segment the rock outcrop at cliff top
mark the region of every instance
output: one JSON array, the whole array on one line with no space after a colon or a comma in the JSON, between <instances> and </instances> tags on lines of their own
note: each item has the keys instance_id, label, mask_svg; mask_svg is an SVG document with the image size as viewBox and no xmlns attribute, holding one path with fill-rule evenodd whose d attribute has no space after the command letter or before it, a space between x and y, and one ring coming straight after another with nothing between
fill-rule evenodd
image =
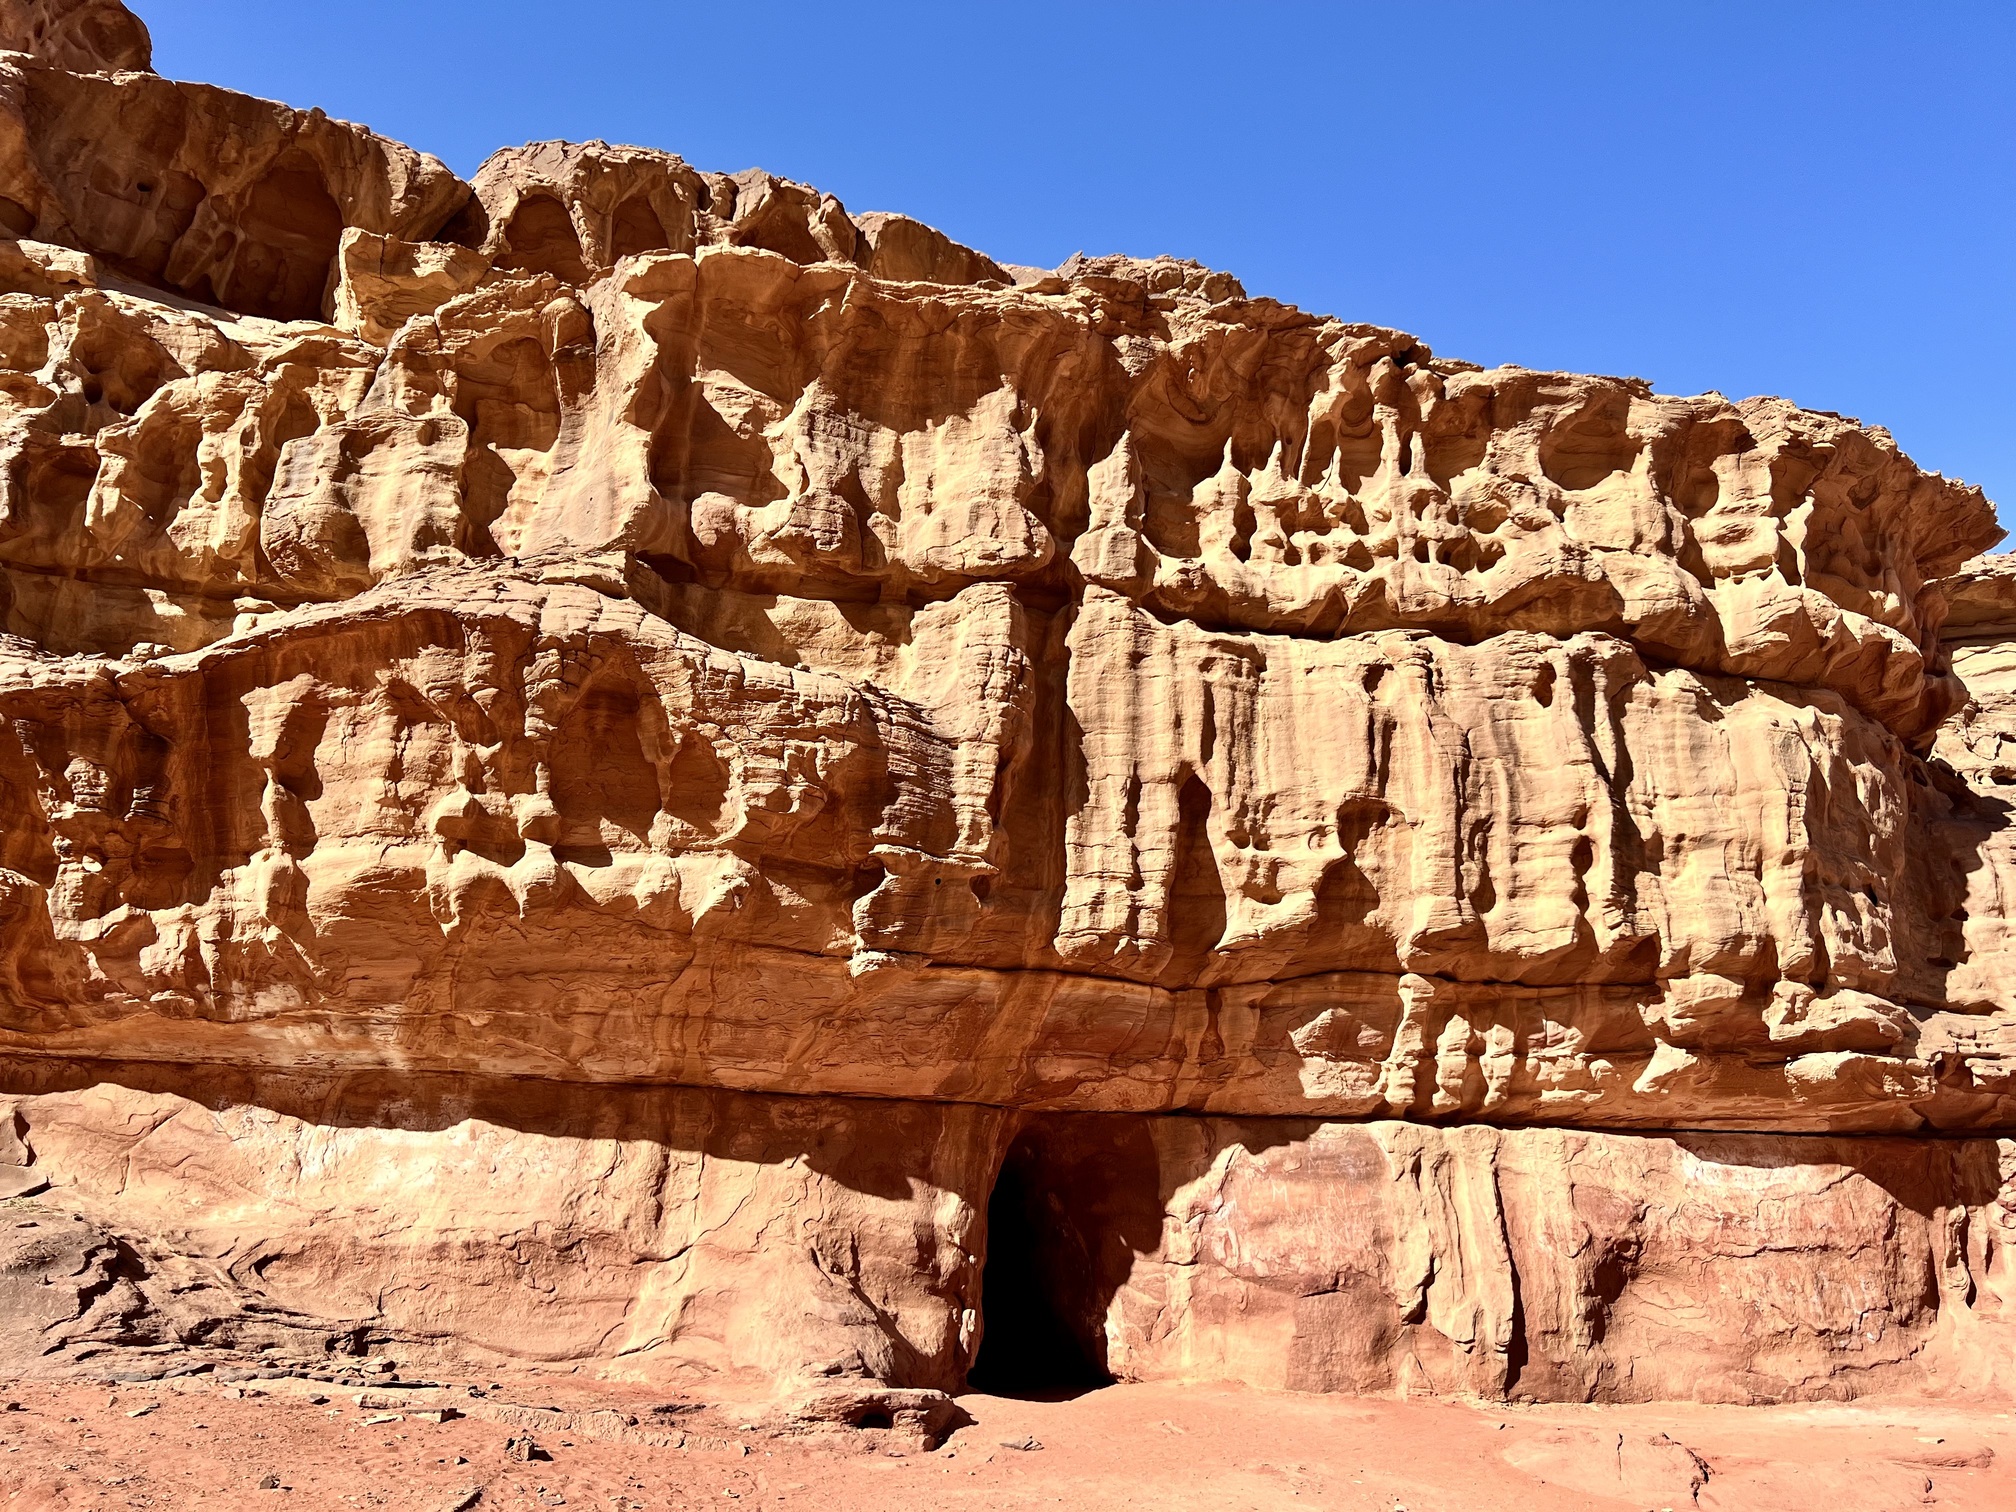
<instances>
[{"instance_id":1,"label":"rock outcrop at cliff top","mask_svg":"<svg viewBox=\"0 0 2016 1512\"><path fill-rule=\"evenodd\" d=\"M2016 1210L2016 845L2016 575L1978 554L2001 536L1981 492L1919 469L1882 430L1771 399L1660 396L1643 383L1452 362L1407 334L1301 313L1187 262L1106 257L1013 272L925 226L758 172L722 176L643 148L547 143L498 153L473 180L357 126L149 73L146 30L115 4L0 4L1 383L0 1192L44 1188L130 1258L115 1327L92 1296L35 1323L33 1353L64 1362L138 1339L223 1346L383 1338L646 1372L833 1373L955 1389L970 1373L1208 1375L1323 1389L1776 1399L1994 1383Z\"/></svg>"}]
</instances>

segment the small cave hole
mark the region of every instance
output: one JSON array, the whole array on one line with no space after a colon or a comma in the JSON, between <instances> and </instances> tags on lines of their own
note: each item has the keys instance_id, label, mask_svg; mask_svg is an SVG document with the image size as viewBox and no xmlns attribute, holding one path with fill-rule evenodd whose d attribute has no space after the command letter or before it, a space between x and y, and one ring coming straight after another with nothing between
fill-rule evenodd
<instances>
[{"instance_id":1,"label":"small cave hole","mask_svg":"<svg viewBox=\"0 0 2016 1512\"><path fill-rule=\"evenodd\" d=\"M1083 1280L1084 1260L1069 1236L1060 1193L1051 1190L1032 1146L1019 1143L1008 1155L988 1203L986 1258L982 1278L983 1337L969 1383L974 1390L1009 1397L1062 1399L1112 1383L1112 1378L1095 1360L1081 1327L1087 1320L1074 1318L1073 1293Z\"/></svg>"},{"instance_id":2,"label":"small cave hole","mask_svg":"<svg viewBox=\"0 0 2016 1512\"><path fill-rule=\"evenodd\" d=\"M889 1412L871 1409L862 1413L855 1421L854 1426L861 1430L892 1430L895 1426L893 1417Z\"/></svg>"},{"instance_id":3,"label":"small cave hole","mask_svg":"<svg viewBox=\"0 0 2016 1512\"><path fill-rule=\"evenodd\" d=\"M632 196L620 205L613 219L611 231L611 255L617 261L632 256L664 251L670 247L670 239L659 216L643 196Z\"/></svg>"},{"instance_id":4,"label":"small cave hole","mask_svg":"<svg viewBox=\"0 0 2016 1512\"><path fill-rule=\"evenodd\" d=\"M584 285L590 281L580 239L568 210L560 200L549 194L529 194L521 200L505 230L505 249L496 262L499 267L524 273L545 273L569 284Z\"/></svg>"}]
</instances>

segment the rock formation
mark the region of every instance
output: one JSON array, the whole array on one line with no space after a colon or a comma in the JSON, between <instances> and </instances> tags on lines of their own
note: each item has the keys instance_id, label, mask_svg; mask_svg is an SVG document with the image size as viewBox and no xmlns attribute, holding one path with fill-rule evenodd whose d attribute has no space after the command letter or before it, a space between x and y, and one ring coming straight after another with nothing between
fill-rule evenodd
<instances>
[{"instance_id":1,"label":"rock formation","mask_svg":"<svg viewBox=\"0 0 2016 1512\"><path fill-rule=\"evenodd\" d=\"M1641 381L1474 367L1397 332L1301 313L1187 262L1106 257L1012 271L930 229L756 171L725 177L644 148L548 143L498 153L473 180L355 125L147 73L146 29L110 1L0 1L0 470L0 1189L72 1215L0 1271L12 1359L57 1369L109 1350L418 1347L769 1387L822 1377L956 1391L969 1379L1218 1377L1302 1389L1746 1401L2005 1388L2016 1283L2015 582L1981 491L1920 470L1882 430L1774 400L1660 396Z\"/></svg>"}]
</instances>

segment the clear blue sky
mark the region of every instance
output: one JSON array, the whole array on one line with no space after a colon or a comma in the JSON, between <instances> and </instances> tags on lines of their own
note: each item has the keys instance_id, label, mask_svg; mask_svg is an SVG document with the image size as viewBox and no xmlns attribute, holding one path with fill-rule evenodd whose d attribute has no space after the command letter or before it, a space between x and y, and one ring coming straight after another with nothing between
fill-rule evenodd
<instances>
[{"instance_id":1,"label":"clear blue sky","mask_svg":"<svg viewBox=\"0 0 2016 1512\"><path fill-rule=\"evenodd\" d=\"M154 28L161 71L327 109L435 153L466 176L493 147L552 136L661 146L715 171L760 166L838 194L852 210L901 209L1005 261L1053 265L1074 252L1175 253L1236 272L1253 292L1415 333L1445 355L1643 377L1667 392L1773 393L1889 426L1921 464L1984 486L2016 528L2016 11L2013 0L1397 0L1314 3L689 4L676 0L130 0Z\"/></svg>"}]
</instances>

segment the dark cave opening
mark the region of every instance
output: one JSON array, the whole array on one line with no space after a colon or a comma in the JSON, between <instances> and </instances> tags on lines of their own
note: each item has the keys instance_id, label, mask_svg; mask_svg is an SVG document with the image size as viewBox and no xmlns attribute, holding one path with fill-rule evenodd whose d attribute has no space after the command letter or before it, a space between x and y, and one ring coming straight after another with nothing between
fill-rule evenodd
<instances>
[{"instance_id":1,"label":"dark cave opening","mask_svg":"<svg viewBox=\"0 0 2016 1512\"><path fill-rule=\"evenodd\" d=\"M995 1395L1059 1399L1113 1383L1102 1362L1101 1317L1088 1312L1088 1260L1083 1239L1073 1224L1061 1172L1046 1170L1038 1145L1024 1141L1012 1148L996 1181L988 1206L986 1255L982 1278L982 1342L968 1379L971 1389Z\"/></svg>"}]
</instances>

